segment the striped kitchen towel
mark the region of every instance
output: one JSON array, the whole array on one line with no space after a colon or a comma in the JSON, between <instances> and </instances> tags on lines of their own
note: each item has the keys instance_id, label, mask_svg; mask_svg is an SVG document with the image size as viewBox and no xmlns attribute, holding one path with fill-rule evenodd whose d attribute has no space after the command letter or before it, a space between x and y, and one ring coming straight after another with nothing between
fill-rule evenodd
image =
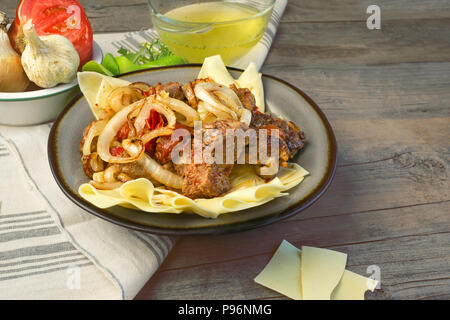
<instances>
[{"instance_id":1,"label":"striped kitchen towel","mask_svg":"<svg viewBox=\"0 0 450 320\"><path fill-rule=\"evenodd\" d=\"M163 261L172 247L174 238L137 232L114 225L84 212L65 197L53 179L47 160L47 141L51 124L23 128L0 126L0 299L130 299L134 297Z\"/></svg>"},{"instance_id":2,"label":"striped kitchen towel","mask_svg":"<svg viewBox=\"0 0 450 320\"><path fill-rule=\"evenodd\" d=\"M142 233L120 227L86 213L66 198L53 179L47 157L47 142L51 124L46 124L30 127L16 127L0 126L0 299L132 299L160 266L175 242L175 238ZM287 2L286 0L278 0L267 31L261 41L236 67L245 68L250 61L255 61L260 68L266 57ZM150 30L140 32L95 35L95 39L102 48L103 52L114 52L122 46L135 50L140 43L155 37L155 33Z\"/></svg>"}]
</instances>

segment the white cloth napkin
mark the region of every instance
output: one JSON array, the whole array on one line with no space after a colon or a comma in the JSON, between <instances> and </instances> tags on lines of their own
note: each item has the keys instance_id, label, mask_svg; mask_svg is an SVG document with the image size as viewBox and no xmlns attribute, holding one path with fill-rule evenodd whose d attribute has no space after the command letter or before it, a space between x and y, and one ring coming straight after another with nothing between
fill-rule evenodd
<instances>
[{"instance_id":1,"label":"white cloth napkin","mask_svg":"<svg viewBox=\"0 0 450 320\"><path fill-rule=\"evenodd\" d=\"M154 273L170 251L175 241L175 237L158 236L134 231L120 227L86 213L66 198L52 177L47 158L47 142L51 124L46 124L29 127L16 127L0 126L0 299L132 299ZM278 0L266 33L263 38L247 56L234 65L244 69L250 61L256 61L258 68L263 64L275 34L280 19L287 4L287 0ZM131 33L99 34L94 37L104 52L115 52L121 46L133 47L155 35L152 30Z\"/></svg>"}]
</instances>

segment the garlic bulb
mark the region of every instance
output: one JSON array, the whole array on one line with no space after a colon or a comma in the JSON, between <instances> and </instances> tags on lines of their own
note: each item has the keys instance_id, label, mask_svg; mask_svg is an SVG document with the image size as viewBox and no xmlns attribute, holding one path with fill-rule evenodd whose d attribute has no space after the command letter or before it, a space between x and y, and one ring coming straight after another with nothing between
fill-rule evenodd
<instances>
[{"instance_id":1,"label":"garlic bulb","mask_svg":"<svg viewBox=\"0 0 450 320\"><path fill-rule=\"evenodd\" d=\"M23 69L20 56L17 53L12 47L7 34L6 27L9 22L8 18L5 13L0 11L0 92L20 92L25 91L29 84L29 81Z\"/></svg>"},{"instance_id":2,"label":"garlic bulb","mask_svg":"<svg viewBox=\"0 0 450 320\"><path fill-rule=\"evenodd\" d=\"M60 35L38 36L30 19L24 26L23 30L26 41L26 46L21 59L23 67L29 79L42 88L48 88L53 87L60 83L69 83L75 79L80 61L79 56L72 43L66 38Z\"/></svg>"}]
</instances>

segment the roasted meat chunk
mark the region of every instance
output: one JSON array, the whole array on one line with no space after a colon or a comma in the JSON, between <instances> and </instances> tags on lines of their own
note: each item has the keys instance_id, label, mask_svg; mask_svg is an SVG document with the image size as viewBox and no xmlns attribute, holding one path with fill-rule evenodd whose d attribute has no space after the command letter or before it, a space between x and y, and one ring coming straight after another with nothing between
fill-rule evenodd
<instances>
[{"instance_id":1,"label":"roasted meat chunk","mask_svg":"<svg viewBox=\"0 0 450 320\"><path fill-rule=\"evenodd\" d=\"M183 172L183 183L182 192L187 196L193 198L213 198L229 191L231 188L230 174L234 164L202 163L198 164L194 163L194 154L190 164L184 165ZM203 124L202 130L203 132L203 153L209 152L211 145L219 143L224 145L223 150L225 150L225 139L233 135L238 129L246 130L249 128L241 122L230 120L221 120L213 123ZM203 160L205 160L204 153Z\"/></svg>"},{"instance_id":2,"label":"roasted meat chunk","mask_svg":"<svg viewBox=\"0 0 450 320\"><path fill-rule=\"evenodd\" d=\"M251 91L247 88L237 88L233 83L230 87L236 94L245 108L251 111L255 109L257 107L255 98Z\"/></svg>"},{"instance_id":3,"label":"roasted meat chunk","mask_svg":"<svg viewBox=\"0 0 450 320\"><path fill-rule=\"evenodd\" d=\"M170 136L163 136L159 137L156 141L155 151L154 156L160 164L166 164L172 162L171 155L172 151L178 143L184 140L182 136L177 140L173 141L171 134ZM180 129L185 129L184 134L188 135L192 135L192 128L178 123L175 126L175 130Z\"/></svg>"},{"instance_id":4,"label":"roasted meat chunk","mask_svg":"<svg viewBox=\"0 0 450 320\"><path fill-rule=\"evenodd\" d=\"M191 164L184 166L183 175L184 181L182 191L185 195L191 198L212 198L220 195L230 190L231 188L231 182L229 176L233 166L231 165L219 165L214 163L212 164Z\"/></svg>"},{"instance_id":5,"label":"roasted meat chunk","mask_svg":"<svg viewBox=\"0 0 450 320\"><path fill-rule=\"evenodd\" d=\"M177 82L170 82L166 84L164 84L158 83L155 87L156 93L158 94L162 91L164 91L168 93L170 97L180 100L184 100L185 96L181 84Z\"/></svg>"},{"instance_id":6,"label":"roasted meat chunk","mask_svg":"<svg viewBox=\"0 0 450 320\"><path fill-rule=\"evenodd\" d=\"M289 151L289 158L294 157L298 150L303 148L305 139L305 135L303 131L297 126L293 122L284 120L279 118L276 118L271 115L266 113L262 113L255 109L253 109L252 114L252 119L249 127L257 129L262 128L269 126L273 129L276 128L280 129L281 133L281 137L284 141Z\"/></svg>"}]
</instances>

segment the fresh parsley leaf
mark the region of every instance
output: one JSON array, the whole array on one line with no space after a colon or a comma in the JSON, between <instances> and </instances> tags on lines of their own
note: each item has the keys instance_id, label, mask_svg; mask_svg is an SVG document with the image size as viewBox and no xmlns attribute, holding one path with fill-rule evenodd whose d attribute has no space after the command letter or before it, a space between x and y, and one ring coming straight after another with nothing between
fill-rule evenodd
<instances>
[{"instance_id":1,"label":"fresh parsley leaf","mask_svg":"<svg viewBox=\"0 0 450 320\"><path fill-rule=\"evenodd\" d=\"M123 47L118 50L118 53L127 57L131 61L136 64L144 64L158 60L162 58L168 57L173 55L169 48L163 44L163 42L159 39L155 39L154 41L142 43L140 46L140 50L136 52L131 51Z\"/></svg>"}]
</instances>

